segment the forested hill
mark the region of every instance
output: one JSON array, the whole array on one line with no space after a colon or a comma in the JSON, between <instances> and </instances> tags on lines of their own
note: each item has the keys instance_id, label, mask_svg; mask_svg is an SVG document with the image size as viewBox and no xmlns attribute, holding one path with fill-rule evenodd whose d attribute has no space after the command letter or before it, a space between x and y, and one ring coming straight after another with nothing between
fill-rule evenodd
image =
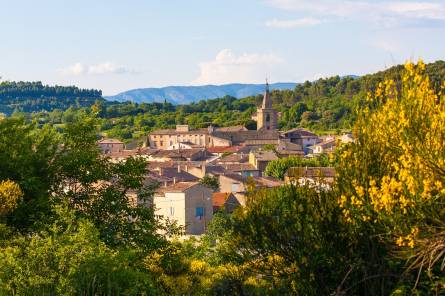
<instances>
[{"instance_id":1,"label":"forested hill","mask_svg":"<svg viewBox=\"0 0 445 296\"><path fill-rule=\"evenodd\" d=\"M97 100L102 100L102 91L93 89L83 89L73 86L52 86L44 85L40 82L12 82L6 81L0 83L0 113L10 114L15 111L26 112L51 111L55 109L60 109L64 110L70 107L87 107L92 105Z\"/></svg>"},{"instance_id":2,"label":"forested hill","mask_svg":"<svg viewBox=\"0 0 445 296\"><path fill-rule=\"evenodd\" d=\"M120 102L131 101L137 103L147 103L164 102L164 100L173 104L187 104L204 100L224 97L225 96L229 96L237 98L242 98L263 93L264 91L264 84L244 84L234 83L236 84L214 85L190 86L171 86L159 88L146 88L130 90L113 96L105 97L107 100ZM271 90L292 90L296 85L296 83L274 83L269 85Z\"/></svg>"},{"instance_id":3,"label":"forested hill","mask_svg":"<svg viewBox=\"0 0 445 296\"><path fill-rule=\"evenodd\" d=\"M333 132L343 130L350 130L355 120L355 111L366 95L368 91L372 91L380 82L386 79L394 79L398 84L404 71L402 66L396 66L380 72L359 77L341 77L337 76L299 84L294 89L286 90L273 90L270 95L274 106L281 114L279 121L279 128L283 130L295 127L302 127L317 131ZM115 137L127 141L141 137L154 130L165 128L172 128L177 124L188 124L194 127L206 127L210 124L217 126L225 126L242 124L252 129L256 129L256 123L251 120L251 116L262 102L262 94L239 99L229 96L182 105L175 105L168 102L162 103L144 103L138 104L133 102L117 103L102 101L97 107L101 132L111 137ZM78 109L72 108L65 111L56 110L52 112L31 115L42 123L54 124L60 127L74 119L79 112L90 111L89 108ZM445 80L445 61L438 61L426 65L426 71L437 91L440 87L440 80Z\"/></svg>"}]
</instances>

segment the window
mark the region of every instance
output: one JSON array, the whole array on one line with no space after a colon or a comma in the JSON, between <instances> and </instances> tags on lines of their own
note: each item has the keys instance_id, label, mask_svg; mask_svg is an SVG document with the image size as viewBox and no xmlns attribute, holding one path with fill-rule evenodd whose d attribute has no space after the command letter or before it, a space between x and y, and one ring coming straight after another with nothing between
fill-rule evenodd
<instances>
[{"instance_id":1,"label":"window","mask_svg":"<svg viewBox=\"0 0 445 296\"><path fill-rule=\"evenodd\" d=\"M195 210L195 217L201 219L205 216L205 208L203 207L196 207Z\"/></svg>"},{"instance_id":2,"label":"window","mask_svg":"<svg viewBox=\"0 0 445 296\"><path fill-rule=\"evenodd\" d=\"M267 114L266 117L266 122L270 122L270 114Z\"/></svg>"},{"instance_id":3,"label":"window","mask_svg":"<svg viewBox=\"0 0 445 296\"><path fill-rule=\"evenodd\" d=\"M231 191L234 192L238 192L239 188L239 183L234 183L232 184L231 185Z\"/></svg>"},{"instance_id":4,"label":"window","mask_svg":"<svg viewBox=\"0 0 445 296\"><path fill-rule=\"evenodd\" d=\"M174 207L169 207L169 211L168 212L169 216L174 216Z\"/></svg>"}]
</instances>

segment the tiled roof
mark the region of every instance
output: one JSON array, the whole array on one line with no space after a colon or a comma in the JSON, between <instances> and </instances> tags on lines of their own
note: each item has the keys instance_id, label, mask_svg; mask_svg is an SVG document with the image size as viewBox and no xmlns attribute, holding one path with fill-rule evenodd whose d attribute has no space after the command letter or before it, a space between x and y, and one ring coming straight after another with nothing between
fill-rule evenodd
<instances>
[{"instance_id":1,"label":"tiled roof","mask_svg":"<svg viewBox=\"0 0 445 296\"><path fill-rule=\"evenodd\" d=\"M244 146L230 146L226 147L211 147L207 148L207 151L211 153L219 153L232 152L230 153L238 152Z\"/></svg>"},{"instance_id":2,"label":"tiled roof","mask_svg":"<svg viewBox=\"0 0 445 296\"><path fill-rule=\"evenodd\" d=\"M176 150L159 150L151 156L155 158L162 158L166 157L171 158L181 158L179 157L189 158L196 154L197 153L204 151L204 149L180 149Z\"/></svg>"},{"instance_id":3,"label":"tiled roof","mask_svg":"<svg viewBox=\"0 0 445 296\"><path fill-rule=\"evenodd\" d=\"M243 176L239 174L233 173L227 173L223 175L225 177L239 182L244 183L247 181L247 177Z\"/></svg>"},{"instance_id":4,"label":"tiled roof","mask_svg":"<svg viewBox=\"0 0 445 296\"><path fill-rule=\"evenodd\" d=\"M272 151L265 151L257 150L259 151L252 152L257 160L262 161L270 161L278 159L277 155Z\"/></svg>"},{"instance_id":5,"label":"tiled roof","mask_svg":"<svg viewBox=\"0 0 445 296\"><path fill-rule=\"evenodd\" d=\"M96 142L99 144L124 144L123 142L116 139L103 139Z\"/></svg>"},{"instance_id":6,"label":"tiled roof","mask_svg":"<svg viewBox=\"0 0 445 296\"><path fill-rule=\"evenodd\" d=\"M276 187L284 185L284 182L280 180L273 177L265 176L261 176L263 177L253 177L257 184L266 187Z\"/></svg>"},{"instance_id":7,"label":"tiled roof","mask_svg":"<svg viewBox=\"0 0 445 296\"><path fill-rule=\"evenodd\" d=\"M235 172L244 171L257 171L257 168L251 164L249 163L239 163L235 164L222 164L222 165L226 170Z\"/></svg>"},{"instance_id":8,"label":"tiled roof","mask_svg":"<svg viewBox=\"0 0 445 296\"><path fill-rule=\"evenodd\" d=\"M158 192L164 193L171 192L184 192L190 188L194 186L200 184L197 182L179 182L172 185L166 187L162 187L158 189Z\"/></svg>"},{"instance_id":9,"label":"tiled roof","mask_svg":"<svg viewBox=\"0 0 445 296\"><path fill-rule=\"evenodd\" d=\"M214 192L212 198L214 208L215 207L220 207L224 206L225 203L232 193L228 192Z\"/></svg>"},{"instance_id":10,"label":"tiled roof","mask_svg":"<svg viewBox=\"0 0 445 296\"><path fill-rule=\"evenodd\" d=\"M301 137L317 137L317 135L313 133L308 130L301 128L296 128L283 132L284 135L291 133L295 134L296 133Z\"/></svg>"},{"instance_id":11,"label":"tiled roof","mask_svg":"<svg viewBox=\"0 0 445 296\"><path fill-rule=\"evenodd\" d=\"M199 178L187 172L180 170L179 172L177 167L171 167L169 168L163 168L159 173L162 177L166 177L170 179L171 180L175 179L175 180L180 182L185 181L183 182L192 181L197 181Z\"/></svg>"},{"instance_id":12,"label":"tiled roof","mask_svg":"<svg viewBox=\"0 0 445 296\"><path fill-rule=\"evenodd\" d=\"M217 160L221 163L231 162L244 163L248 161L248 155L244 154L229 154L231 155L227 155Z\"/></svg>"}]
</instances>

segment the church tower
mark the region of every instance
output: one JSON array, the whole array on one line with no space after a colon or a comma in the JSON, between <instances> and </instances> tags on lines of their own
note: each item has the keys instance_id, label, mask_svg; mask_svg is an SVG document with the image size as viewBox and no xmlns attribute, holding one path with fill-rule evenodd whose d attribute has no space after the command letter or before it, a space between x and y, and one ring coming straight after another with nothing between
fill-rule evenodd
<instances>
[{"instance_id":1,"label":"church tower","mask_svg":"<svg viewBox=\"0 0 445 296\"><path fill-rule=\"evenodd\" d=\"M277 111L272 108L272 102L270 98L269 87L267 80L266 81L266 89L265 91L261 108L257 108L257 130L276 130L277 128L277 118L278 116Z\"/></svg>"}]
</instances>

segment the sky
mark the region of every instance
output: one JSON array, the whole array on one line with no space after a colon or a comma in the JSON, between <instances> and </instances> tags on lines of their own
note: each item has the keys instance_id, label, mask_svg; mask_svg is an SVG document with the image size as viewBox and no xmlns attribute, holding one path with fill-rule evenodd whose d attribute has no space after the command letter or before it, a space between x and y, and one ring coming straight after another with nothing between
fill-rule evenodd
<instances>
[{"instance_id":1,"label":"sky","mask_svg":"<svg viewBox=\"0 0 445 296\"><path fill-rule=\"evenodd\" d=\"M399 63L422 58L426 63L445 58L445 0L357 0L353 1L335 0L103 0L0 0L0 74L2 80L21 81L41 81L45 84L74 85L84 88L101 89L105 95L113 95L129 89L175 85L192 85L238 83L263 83L266 77L272 82L299 82L337 75L361 75L378 71Z\"/></svg>"}]
</instances>

